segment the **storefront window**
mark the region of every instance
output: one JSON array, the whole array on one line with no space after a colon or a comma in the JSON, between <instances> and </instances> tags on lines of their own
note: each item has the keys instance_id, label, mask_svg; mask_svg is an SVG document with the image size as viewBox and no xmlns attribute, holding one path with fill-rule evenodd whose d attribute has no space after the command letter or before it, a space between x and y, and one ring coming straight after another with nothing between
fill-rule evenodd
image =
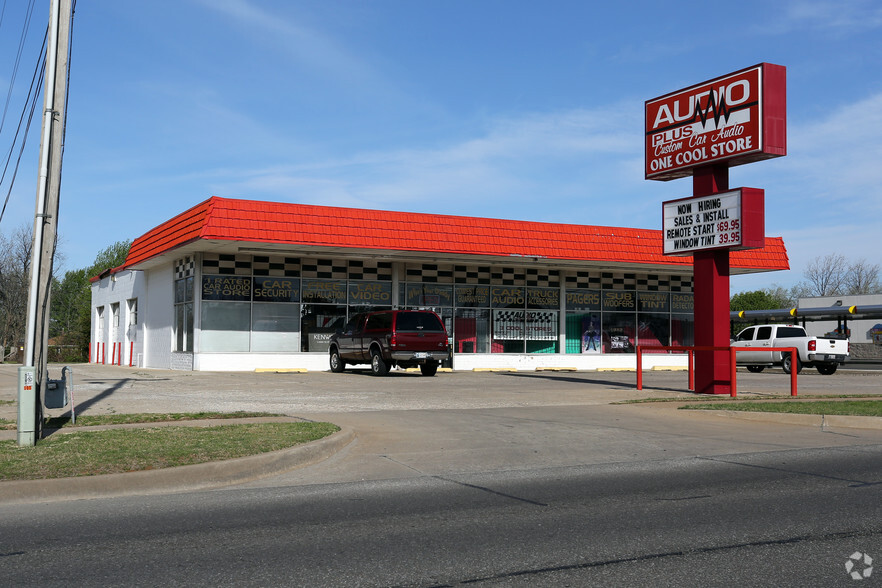
<instances>
[{"instance_id":1,"label":"storefront window","mask_svg":"<svg viewBox=\"0 0 882 588\"><path fill-rule=\"evenodd\" d=\"M346 305L310 304L303 303L302 308L301 326L302 330L301 351L308 352L328 352L331 335L338 329L342 329L347 319L347 309ZM358 308L359 313L369 310L368 308Z\"/></svg>"},{"instance_id":2,"label":"storefront window","mask_svg":"<svg viewBox=\"0 0 882 588\"><path fill-rule=\"evenodd\" d=\"M200 343L199 350L206 352L249 352L249 345L251 325L251 302L229 302L203 301L201 308L201 318L202 316Z\"/></svg>"},{"instance_id":3,"label":"storefront window","mask_svg":"<svg viewBox=\"0 0 882 588\"><path fill-rule=\"evenodd\" d=\"M602 291L601 301L602 309L602 328L601 341L603 353L633 353L636 342L636 293L632 291L616 290Z\"/></svg>"},{"instance_id":4,"label":"storefront window","mask_svg":"<svg viewBox=\"0 0 882 588\"><path fill-rule=\"evenodd\" d=\"M252 318L251 351L260 352L294 352L300 349L300 305L288 303L254 303L252 307Z\"/></svg>"},{"instance_id":5,"label":"storefront window","mask_svg":"<svg viewBox=\"0 0 882 588\"><path fill-rule=\"evenodd\" d=\"M633 353L635 350L635 336L636 332L635 323L635 317L633 313L624 313L612 312L603 314L601 341L601 348L603 353Z\"/></svg>"},{"instance_id":6,"label":"storefront window","mask_svg":"<svg viewBox=\"0 0 882 588\"><path fill-rule=\"evenodd\" d=\"M457 285L454 289L454 298L456 309L452 332L454 339L454 353L488 353L490 349L490 314L489 310L490 300L490 287L486 285Z\"/></svg>"},{"instance_id":7,"label":"storefront window","mask_svg":"<svg viewBox=\"0 0 882 588\"><path fill-rule=\"evenodd\" d=\"M491 353L525 353L525 291L523 287L505 286L490 286L490 292L492 312L492 323Z\"/></svg>"},{"instance_id":8,"label":"storefront window","mask_svg":"<svg viewBox=\"0 0 882 588\"><path fill-rule=\"evenodd\" d=\"M694 346L694 318L693 314L694 304L693 294L689 293L671 293L671 344L677 346Z\"/></svg>"},{"instance_id":9,"label":"storefront window","mask_svg":"<svg viewBox=\"0 0 882 588\"><path fill-rule=\"evenodd\" d=\"M638 320L638 344L652 346L666 346L670 344L670 294L666 292L637 292ZM651 350L647 353L665 353L660 350Z\"/></svg>"},{"instance_id":10,"label":"storefront window","mask_svg":"<svg viewBox=\"0 0 882 588\"><path fill-rule=\"evenodd\" d=\"M175 326L174 333L174 351L181 352L193 352L193 335L194 331L193 310L194 282L193 275L175 280L174 287Z\"/></svg>"},{"instance_id":11,"label":"storefront window","mask_svg":"<svg viewBox=\"0 0 882 588\"><path fill-rule=\"evenodd\" d=\"M454 353L488 353L490 345L489 328L490 321L488 309L466 308L457 308L453 326L454 340Z\"/></svg>"},{"instance_id":12,"label":"storefront window","mask_svg":"<svg viewBox=\"0 0 882 588\"><path fill-rule=\"evenodd\" d=\"M557 353L559 345L559 325L560 289L555 287L548 288L526 288L526 304L527 310L525 318L526 353Z\"/></svg>"},{"instance_id":13,"label":"storefront window","mask_svg":"<svg viewBox=\"0 0 882 588\"><path fill-rule=\"evenodd\" d=\"M566 353L601 353L601 299L599 290L585 289L570 289L565 292L566 314Z\"/></svg>"}]
</instances>

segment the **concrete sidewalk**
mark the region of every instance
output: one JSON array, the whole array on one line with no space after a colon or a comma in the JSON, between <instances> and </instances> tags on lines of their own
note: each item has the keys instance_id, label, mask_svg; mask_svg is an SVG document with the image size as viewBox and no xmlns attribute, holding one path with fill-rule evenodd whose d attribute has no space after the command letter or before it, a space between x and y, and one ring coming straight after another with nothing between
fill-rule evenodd
<instances>
[{"instance_id":1,"label":"concrete sidewalk","mask_svg":"<svg viewBox=\"0 0 882 588\"><path fill-rule=\"evenodd\" d=\"M821 418L804 415L766 415L756 422L751 415L700 411L677 411L678 402L610 406L624 400L655 398L688 401L698 398L686 390L686 372L646 372L643 391L636 390L634 372L453 372L426 379L417 373L395 373L379 379L365 371L292 373L212 373L153 370L92 365L72 365L76 414L221 411L268 411L292 419L326 420L342 426L342 431L322 441L261 456L149 472L29 482L0 482L0 502L70 499L136 493L157 493L241 485L293 485L484 469L594 463L688 455L842 443L882 443L880 420L869 417ZM864 372L824 376L809 372L799 376L800 396L850 393L877 396L882 392L882 375ZM789 377L781 373L739 374L739 397L789 396ZM16 400L17 366L0 365L0 401ZM836 427L858 430L857 436L818 437L818 432ZM0 404L0 418L16 420L14 402ZM192 421L173 425L210 426L216 423ZM16 439L14 431L0 431L0 439ZM50 377L60 377L61 366L50 366ZM62 416L69 408L49 411L47 416Z\"/></svg>"}]
</instances>

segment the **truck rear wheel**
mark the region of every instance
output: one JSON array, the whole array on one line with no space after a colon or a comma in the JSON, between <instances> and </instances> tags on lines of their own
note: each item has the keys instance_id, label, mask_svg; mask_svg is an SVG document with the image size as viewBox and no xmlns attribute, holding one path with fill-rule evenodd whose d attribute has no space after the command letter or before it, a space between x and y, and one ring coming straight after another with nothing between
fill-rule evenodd
<instances>
[{"instance_id":1,"label":"truck rear wheel","mask_svg":"<svg viewBox=\"0 0 882 588\"><path fill-rule=\"evenodd\" d=\"M817 364L816 368L820 374L825 375L830 375L834 374L837 370L839 364L833 363L831 364Z\"/></svg>"},{"instance_id":2,"label":"truck rear wheel","mask_svg":"<svg viewBox=\"0 0 882 588\"><path fill-rule=\"evenodd\" d=\"M783 371L787 374L791 374L791 370L793 369L793 359L791 353L783 353L782 356L782 367ZM798 375L802 369L802 363L798 355L795 358L795 371Z\"/></svg>"}]
</instances>

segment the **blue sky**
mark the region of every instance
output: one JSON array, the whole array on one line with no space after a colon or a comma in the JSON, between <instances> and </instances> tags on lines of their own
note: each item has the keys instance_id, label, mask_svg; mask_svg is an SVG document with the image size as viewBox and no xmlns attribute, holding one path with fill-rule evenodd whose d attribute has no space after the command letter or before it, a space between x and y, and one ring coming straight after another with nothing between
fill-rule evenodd
<instances>
[{"instance_id":1,"label":"blue sky","mask_svg":"<svg viewBox=\"0 0 882 588\"><path fill-rule=\"evenodd\" d=\"M152 0L148 2L81 0L76 10L60 218L63 270L89 266L99 251L119 240L132 239L211 195L378 209L660 229L662 201L691 196L691 180L645 181L643 175L643 108L648 99L764 61L788 67L788 156L731 169L729 184L766 190L766 234L784 237L793 270L732 279L732 292L796 283L808 260L831 253L882 264L882 6L876 0L796 1L718 3L479 0ZM9 149L48 17L49 0L37 0L0 141L2 153ZM39 122L34 122L0 232L32 223L38 171ZM8 88L27 6L19 1L7 3L0 29L0 88ZM0 186L0 197L8 191L8 177Z\"/></svg>"}]
</instances>

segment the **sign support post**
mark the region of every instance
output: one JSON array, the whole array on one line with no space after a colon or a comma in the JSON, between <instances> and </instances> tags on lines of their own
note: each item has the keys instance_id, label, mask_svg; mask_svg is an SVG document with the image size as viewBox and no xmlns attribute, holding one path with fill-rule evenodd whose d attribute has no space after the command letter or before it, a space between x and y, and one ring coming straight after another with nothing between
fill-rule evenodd
<instances>
[{"instance_id":1,"label":"sign support post","mask_svg":"<svg viewBox=\"0 0 882 588\"><path fill-rule=\"evenodd\" d=\"M693 253L695 346L725 347L729 345L729 316L730 312L729 293L729 249L706 250ZM725 350L695 351L695 393L729 394L731 389L730 354ZM693 176L693 197L707 196L728 190L728 165L710 165L695 169Z\"/></svg>"}]
</instances>

